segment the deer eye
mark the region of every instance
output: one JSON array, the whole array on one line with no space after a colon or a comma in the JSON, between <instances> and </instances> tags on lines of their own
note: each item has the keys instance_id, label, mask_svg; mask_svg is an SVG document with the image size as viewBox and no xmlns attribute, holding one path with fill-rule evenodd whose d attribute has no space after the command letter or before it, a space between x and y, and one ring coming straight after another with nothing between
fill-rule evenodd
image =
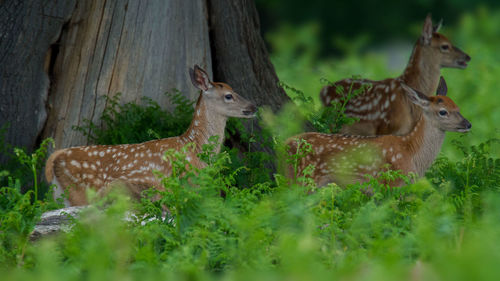
<instances>
[{"instance_id":1,"label":"deer eye","mask_svg":"<svg viewBox=\"0 0 500 281\"><path fill-rule=\"evenodd\" d=\"M441 45L440 48L441 50L445 51L449 50L450 46L446 44L445 45Z\"/></svg>"},{"instance_id":2,"label":"deer eye","mask_svg":"<svg viewBox=\"0 0 500 281\"><path fill-rule=\"evenodd\" d=\"M231 94L226 94L225 96L225 100L228 101L232 100L233 99L233 95Z\"/></svg>"},{"instance_id":3,"label":"deer eye","mask_svg":"<svg viewBox=\"0 0 500 281\"><path fill-rule=\"evenodd\" d=\"M442 109L442 110L439 111L439 115L441 116L445 116L449 113L447 111Z\"/></svg>"}]
</instances>

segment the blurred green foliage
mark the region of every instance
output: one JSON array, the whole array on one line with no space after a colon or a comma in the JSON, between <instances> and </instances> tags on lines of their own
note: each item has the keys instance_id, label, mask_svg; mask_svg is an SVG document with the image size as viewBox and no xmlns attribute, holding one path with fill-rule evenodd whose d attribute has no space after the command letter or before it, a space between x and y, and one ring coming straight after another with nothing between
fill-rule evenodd
<instances>
[{"instance_id":1,"label":"blurred green foliage","mask_svg":"<svg viewBox=\"0 0 500 281\"><path fill-rule=\"evenodd\" d=\"M376 80L399 76L403 71L411 52L413 42L418 38L417 34L407 44L391 46L384 49L377 48L366 51L361 51L367 43L362 37L351 41L353 48L343 57L320 57L318 50L322 40L317 24L307 24L298 26L285 25L267 34L266 38L272 48L271 58L280 79L294 88L299 89L308 97L314 100L316 105L320 107L319 96L320 89L328 82L355 76ZM473 58L466 70L452 69L441 69L448 85L448 94L460 108L462 113L472 124L472 130L462 141L468 145L477 144L489 138L498 138L500 131L500 100L497 96L500 73L500 55L497 51L500 47L500 11L488 10L484 8L479 8L473 12L465 14L459 18L455 26L444 26L440 32L446 35L454 44L462 49ZM461 134L448 133L442 152L451 157L457 157L461 154L450 143ZM495 145L491 152L500 155L500 147ZM292 98L296 92L285 89Z\"/></svg>"},{"instance_id":2,"label":"blurred green foliage","mask_svg":"<svg viewBox=\"0 0 500 281\"><path fill-rule=\"evenodd\" d=\"M474 11L479 7L487 7L487 9L500 8L500 2L495 0L472 1L468 0L419 0L405 1L391 0L377 1L371 0L349 1L336 1L310 0L306 2L299 0L255 0L259 11L263 34L276 30L284 25L294 26L301 26L311 23L315 24L320 41L316 46L316 50L322 56L345 54L344 42L351 42L362 37L367 44L362 47L367 47L394 40L413 40L419 33L425 17L428 13L432 13L434 20L444 19L445 26L453 26L459 22L464 12ZM273 45L271 43L271 52L277 52Z\"/></svg>"},{"instance_id":3,"label":"blurred green foliage","mask_svg":"<svg viewBox=\"0 0 500 281\"><path fill-rule=\"evenodd\" d=\"M3 187L1 191L14 194L2 198L0 213L1 223L0 236L10 232L12 237L2 240L0 273L3 280L154 280L162 279L179 280L401 280L493 280L500 273L497 265L500 251L500 194L497 186L482 185L486 182L498 182L498 172L484 173L483 177L468 176L482 172L485 166L460 165L464 162L489 163L497 172L500 166L500 159L491 156L483 144L454 166L454 175L441 176L451 163L444 160L434 167L436 175L403 188L389 189L376 181L370 181L371 192L367 194L365 185L351 185L344 189L334 184L318 189L310 185L290 185L277 176L277 182L260 183L246 189L235 188L235 170L227 174L229 157L226 151L216 156L210 153L210 145L206 147L203 158L212 165L200 170L193 170L182 151L168 151L163 158L176 167L176 176L168 177L158 174L165 189L161 191L150 191L140 203L134 203L117 191L87 209L74 223L71 231L28 244L26 238L42 208L39 204L32 205L12 187ZM25 225L20 231L6 220L12 212ZM453 177L469 178L467 185L477 187L472 190ZM460 202L453 195L459 190L463 194ZM5 241L12 242L19 247L8 247ZM15 237L25 238L18 245ZM220 190L225 191L225 197L220 196Z\"/></svg>"},{"instance_id":4,"label":"blurred green foliage","mask_svg":"<svg viewBox=\"0 0 500 281\"><path fill-rule=\"evenodd\" d=\"M29 235L39 217L53 202L34 200L33 190L23 194L17 173L0 169L0 275L2 280L205 280L495 280L500 276L500 159L498 153L498 115L495 83L500 73L496 49L499 45L500 13L480 9L459 18L454 28L446 28L442 31L473 57L467 70L444 70L450 95L473 124L473 131L466 137L447 137L443 153L424 178L408 186L391 189L372 178L369 183L352 185L342 188L334 184L319 189L303 175L295 175L300 185L288 183L283 175L277 174L272 181L266 174L262 160L292 163L300 160L277 153L278 159L260 154L246 154L241 159L235 147L213 156L209 143L201 157L211 165L201 170L193 170L182 151L168 151L163 158L177 168L173 177L158 174L165 189L160 191L149 190L141 202L134 202L117 191L87 209L73 224L71 231L35 242L28 242ZM290 85L287 89L298 105L286 104L280 114L262 111L263 126L270 131L271 144L283 152L282 144L289 136L299 133L303 119L317 116L300 108L316 103L322 83L356 75L376 79L399 75L407 61L400 63L400 69L388 69L388 56L375 51L365 52L366 38L343 41L346 47L352 41L356 46L345 58L321 57L319 26L311 24L302 26L287 26L267 36L273 47L273 61L281 80ZM93 125L81 129L98 142L113 143L137 141L180 134L170 124L163 128L151 120L170 118L155 103L147 101L145 106L112 104L104 119L106 125L104 130ZM18 153L16 160L26 164L30 173L19 175L26 182L36 182L46 148L42 147L31 156ZM247 142L257 141L261 138L243 130L241 124L233 120L227 129L233 133L238 131ZM179 99L177 108L186 114L179 122L187 126L192 114L192 105ZM399 177L398 173L390 171L386 177ZM302 158L308 149L305 144Z\"/></svg>"}]
</instances>

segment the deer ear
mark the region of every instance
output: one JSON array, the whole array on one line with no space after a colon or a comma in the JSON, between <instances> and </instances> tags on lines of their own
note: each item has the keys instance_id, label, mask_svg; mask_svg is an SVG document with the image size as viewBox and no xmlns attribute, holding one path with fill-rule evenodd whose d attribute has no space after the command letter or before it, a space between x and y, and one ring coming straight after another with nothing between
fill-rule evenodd
<instances>
[{"instance_id":1,"label":"deer ear","mask_svg":"<svg viewBox=\"0 0 500 281\"><path fill-rule=\"evenodd\" d=\"M433 26L433 32L435 32L435 33L439 31L442 26L443 22L443 19L441 18L437 25Z\"/></svg>"},{"instance_id":2,"label":"deer ear","mask_svg":"<svg viewBox=\"0 0 500 281\"><path fill-rule=\"evenodd\" d=\"M403 83L401 85L406 92L407 95L411 102L425 109L426 108L428 107L430 103L430 99L424 94Z\"/></svg>"},{"instance_id":3,"label":"deer ear","mask_svg":"<svg viewBox=\"0 0 500 281\"><path fill-rule=\"evenodd\" d=\"M420 39L423 44L425 45L429 45L431 41L433 32L433 29L431 16L432 15L428 14L425 20L424 25L422 30L421 39Z\"/></svg>"},{"instance_id":4,"label":"deer ear","mask_svg":"<svg viewBox=\"0 0 500 281\"><path fill-rule=\"evenodd\" d=\"M436 92L436 95L445 96L447 95L447 92L448 90L446 82L443 76L441 76L440 79Z\"/></svg>"},{"instance_id":5,"label":"deer ear","mask_svg":"<svg viewBox=\"0 0 500 281\"><path fill-rule=\"evenodd\" d=\"M197 88L203 91L206 91L213 86L207 73L197 65L194 65L194 69L190 68L189 71L190 77L193 85Z\"/></svg>"}]
</instances>

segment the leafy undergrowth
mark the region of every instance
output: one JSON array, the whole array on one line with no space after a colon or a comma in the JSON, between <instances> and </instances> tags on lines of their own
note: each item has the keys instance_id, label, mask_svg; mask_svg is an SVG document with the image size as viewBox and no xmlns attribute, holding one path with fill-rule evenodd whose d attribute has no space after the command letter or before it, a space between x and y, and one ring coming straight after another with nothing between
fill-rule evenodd
<instances>
[{"instance_id":1,"label":"leafy undergrowth","mask_svg":"<svg viewBox=\"0 0 500 281\"><path fill-rule=\"evenodd\" d=\"M382 40L375 46L367 44L362 35L356 40L345 41L336 47L345 47L345 55L341 57L330 56L324 57L317 51L319 46L325 42L340 42L334 38L325 38L321 36L321 27L314 23L285 26L267 34L266 38L272 51L271 59L281 81L289 81L290 85L303 91L306 97L312 99L319 106L319 94L326 81L335 81L351 77L355 74L367 79L379 80L399 76L404 70L410 56L413 44L421 33L422 22L418 22L411 30L415 41L408 42L406 47ZM488 139L498 137L500 118L500 101L497 97L498 87L497 77L500 77L500 55L498 51L500 44L500 10L483 7L476 10L464 11L456 25L452 26L445 17L441 33L451 40L453 44L470 55L472 59L466 69L442 68L441 72L448 85L448 95L460 108L462 115L472 123L474 132L464 141L466 145L478 144ZM460 134L448 134L442 152L457 162L462 153L450 144ZM294 90L284 87L288 94L294 96ZM500 148L495 154L500 157Z\"/></svg>"},{"instance_id":2,"label":"leafy undergrowth","mask_svg":"<svg viewBox=\"0 0 500 281\"><path fill-rule=\"evenodd\" d=\"M27 237L46 204L34 198L32 191L22 195L14 178L0 191L0 255L2 280L36 279L41 280L210 280L215 279L238 280L405 280L494 280L500 273L498 262L500 255L500 160L490 155L493 140L474 147L462 147L465 156L457 163L441 157L423 180L402 188L390 189L376 181L370 181L370 192L366 192L366 185L352 185L342 189L334 184L318 189L313 184L293 185L277 174L275 181L266 181L244 189L236 187L236 176L242 170L231 170L229 152L213 155L207 152L201 157L212 164L203 170L185 169L190 165L182 152L168 151L163 158L176 166L176 174L166 178L159 174L166 191L149 191L141 202L137 203L118 193L113 193L103 202L97 202L76 220L72 231L29 244ZM123 219L131 209L136 215L132 222Z\"/></svg>"},{"instance_id":3,"label":"leafy undergrowth","mask_svg":"<svg viewBox=\"0 0 500 281\"><path fill-rule=\"evenodd\" d=\"M76 220L71 231L35 242L29 242L29 234L44 210L52 208L56 203L47 201L44 190L25 192L29 183L39 181L42 157L23 158L26 168L21 176L16 170L0 171L0 280L189 280L468 280L497 280L500 273L500 161L498 157L498 140L493 139L474 146L469 145L492 134L483 134L497 119L493 117L487 122L478 122L480 115L468 117L480 133L456 140L451 144L463 155L441 156L423 179L404 187L391 189L373 179L367 184L359 184L341 188L334 184L318 189L300 174L296 179L301 185L291 184L279 173L272 180L265 165L281 158L279 151L276 156L253 151L241 152L235 148L226 148L218 156L207 153L202 157L211 164L203 170L184 170L189 163L181 152L169 151L165 156L165 161L172 161L177 168L176 176L166 178L160 175L166 191L148 191L142 201L136 203L120 193L112 193L103 202L97 202ZM109 144L138 142L181 134L188 125L192 114L191 103L175 93L172 98L180 111L171 116L151 100L145 100L145 107L108 101L111 106L102 118L103 128L89 122L86 127L77 128L96 143ZM332 112L316 111L307 95L288 87L299 108L290 105L277 117L264 111L261 116L273 130L270 144L281 143L289 136L301 132L300 112L320 131L334 131L348 120L341 114L342 103ZM478 112L487 112L486 116L496 116L492 110L494 104L485 102L483 93L492 93L495 79L478 79L476 73L493 77L498 71L489 63L485 68L493 71L474 72L470 69L454 74L450 69L450 90L456 89L457 104L471 90L478 91L474 103L461 103L467 113L476 105ZM302 70L313 69L314 60L303 61L292 58L295 67L288 67L274 59L278 69L291 69L300 79L284 76L285 80L314 84L314 90L297 83L305 92L318 93L320 85ZM230 120L227 131L231 134L238 133L245 143L269 141L269 137L255 136L245 130L238 120ZM484 57L495 57L494 49L475 41L473 48L486 50ZM465 18L464 22L465 38L477 28ZM362 73L341 67L342 73L322 76L342 78L344 73ZM478 68L486 62L471 52ZM366 64L358 60L347 62L364 68ZM318 68L327 74L333 71L323 64ZM130 210L135 213L135 220L126 222ZM380 69L373 69L372 73L385 73ZM392 171L387 177L399 176ZM26 175L39 175L35 180ZM332 69L339 69L337 61ZM309 107L315 110L302 112Z\"/></svg>"},{"instance_id":4,"label":"leafy undergrowth","mask_svg":"<svg viewBox=\"0 0 500 281\"><path fill-rule=\"evenodd\" d=\"M149 140L181 135L189 125L193 114L193 102L183 96L180 92L176 91L177 92L165 94L174 106L174 110L170 112L161 108L159 104L153 100L147 97L142 97L142 104L128 103L122 105L119 103L121 94L117 94L112 97L103 96L107 105L100 118L102 125L94 123L90 120L86 119L83 126L75 126L73 129L82 133L91 143L100 144L113 144L136 143L144 142Z\"/></svg>"}]
</instances>

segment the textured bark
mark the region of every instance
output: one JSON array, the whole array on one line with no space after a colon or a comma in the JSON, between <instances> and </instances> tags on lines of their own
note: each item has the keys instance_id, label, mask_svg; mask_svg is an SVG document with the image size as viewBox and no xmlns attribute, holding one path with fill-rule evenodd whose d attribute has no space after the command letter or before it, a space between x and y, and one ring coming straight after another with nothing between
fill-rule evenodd
<instances>
[{"instance_id":1,"label":"textured bark","mask_svg":"<svg viewBox=\"0 0 500 281\"><path fill-rule=\"evenodd\" d=\"M102 95L114 96L118 92L122 93L121 102L138 102L142 96L147 96L158 102L163 108L169 108L169 102L164 93L176 88L193 100L197 98L198 93L190 83L187 68L196 63L210 70L211 66L210 47L208 33L207 11L204 1L164 0L136 1L119 0L115 1L87 0L78 2L70 22L61 39L61 45L55 64L53 75L56 79L50 98L50 111L43 137L55 137L56 147L65 147L86 144L88 140L81 134L71 128L76 125L82 126L85 118L97 124L106 105Z\"/></svg>"},{"instance_id":2,"label":"textured bark","mask_svg":"<svg viewBox=\"0 0 500 281\"><path fill-rule=\"evenodd\" d=\"M7 1L0 1L0 127L8 124L9 128L5 137L6 142L13 145L26 147L30 149L34 146L46 120L46 101L50 83L46 72L50 65L50 58L47 54L51 47L57 40L64 24L70 17L76 1L64 0L11 0ZM5 155L0 155L0 163L6 160Z\"/></svg>"},{"instance_id":3,"label":"textured bark","mask_svg":"<svg viewBox=\"0 0 500 281\"><path fill-rule=\"evenodd\" d=\"M238 93L253 102L258 106L269 106L275 113L283 105L290 100L283 89L278 86L278 78L271 62L263 39L260 33L260 24L258 14L253 0L208 0L209 6L211 32L210 36L212 51L214 77L215 81L223 81L229 84ZM254 134L258 134L261 129L256 119L242 121L248 129L252 129ZM252 149L271 152L270 147L263 147L258 143L252 143ZM239 136L232 136L231 141L235 146L239 141ZM238 146L242 148L247 146Z\"/></svg>"},{"instance_id":4,"label":"textured bark","mask_svg":"<svg viewBox=\"0 0 500 281\"><path fill-rule=\"evenodd\" d=\"M285 103L290 100L282 88L278 86L278 79L261 35L259 17L253 0L209 0L212 53L214 74L215 81L223 81L229 84L239 93L259 106L267 105L275 112Z\"/></svg>"},{"instance_id":5,"label":"textured bark","mask_svg":"<svg viewBox=\"0 0 500 281\"><path fill-rule=\"evenodd\" d=\"M227 82L240 94L260 106L269 106L275 111L289 99L277 84L278 80L261 37L258 15L253 0L150 0L146 1L130 0L104 1L100 0L60 1L0 1L0 18L3 22L1 29L0 54L1 72L0 96L1 122L10 121L13 129L7 133L7 142L33 149L38 137L54 137L57 148L88 144L86 137L71 128L84 125L85 118L97 124L107 102L100 96L111 96L122 92L120 103L138 102L142 96L149 96L167 110L172 107L164 92L177 88L192 100L196 100L198 92L191 84L187 69L196 63L205 68L211 76L214 69L214 81ZM260 130L254 119L254 131Z\"/></svg>"}]
</instances>

